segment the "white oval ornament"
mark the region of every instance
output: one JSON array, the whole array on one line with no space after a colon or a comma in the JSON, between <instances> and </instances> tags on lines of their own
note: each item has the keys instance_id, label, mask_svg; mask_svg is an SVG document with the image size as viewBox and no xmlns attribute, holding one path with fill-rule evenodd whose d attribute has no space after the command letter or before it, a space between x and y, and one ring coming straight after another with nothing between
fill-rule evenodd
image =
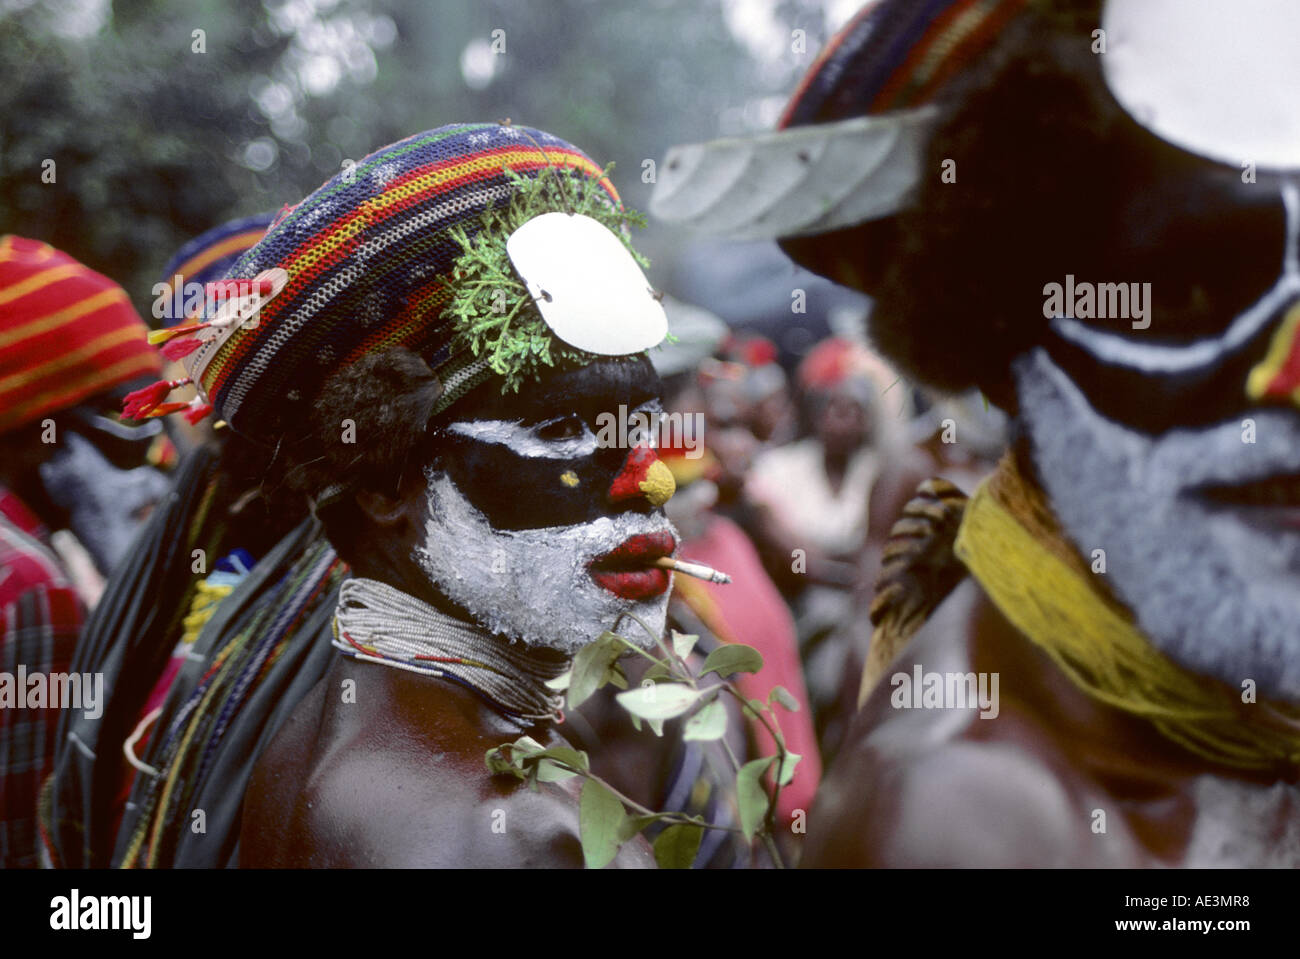
<instances>
[{"instance_id":1,"label":"white oval ornament","mask_svg":"<svg viewBox=\"0 0 1300 959\"><path fill-rule=\"evenodd\" d=\"M532 296L544 321L560 340L580 350L601 355L626 355L639 353L659 344L667 334L667 317L643 271L621 240L607 227L590 217L552 211L529 220L510 235L505 246L513 265Z\"/></svg>"},{"instance_id":2,"label":"white oval ornament","mask_svg":"<svg viewBox=\"0 0 1300 959\"><path fill-rule=\"evenodd\" d=\"M1266 169L1293 170L1300 167L1300 3L1275 0L1108 0L1101 18L1108 48L1100 56L1106 83L1114 97L1137 122L1177 147L1235 167L1248 161Z\"/></svg>"}]
</instances>

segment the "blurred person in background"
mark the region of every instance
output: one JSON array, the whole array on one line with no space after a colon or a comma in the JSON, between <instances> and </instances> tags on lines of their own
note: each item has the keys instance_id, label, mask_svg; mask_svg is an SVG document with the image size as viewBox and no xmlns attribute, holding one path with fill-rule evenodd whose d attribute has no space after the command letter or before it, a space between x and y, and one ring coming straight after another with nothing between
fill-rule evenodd
<instances>
[{"instance_id":1,"label":"blurred person in background","mask_svg":"<svg viewBox=\"0 0 1300 959\"><path fill-rule=\"evenodd\" d=\"M723 642L750 644L763 655L764 665L758 673L737 675L736 682L747 697L765 699L774 686L783 686L802 708L780 711L780 726L787 750L801 756L796 779L780 792L777 814L786 823L797 810L809 810L821 776L821 759L803 675L793 617L745 531L721 509L719 489L730 481L738 492L745 473L730 473L727 466L740 460L715 453L714 442L753 446L757 443L745 425L716 426L706 412L710 405L700 381L716 384L719 377L701 372L701 364L716 371L720 363L709 354L728 351L721 344L727 329L721 320L698 308L685 309L669 299L665 303L676 340L651 354L664 383L665 422L673 425L661 438L660 459L672 471L678 490L664 508L680 534L682 558L726 572L732 581L724 584L677 577L669 612L678 629L702 636L697 648L706 652ZM760 722L747 723L758 756L773 754L777 745ZM801 835L782 830L777 838L793 847ZM677 424L697 424L677 431ZM756 366L776 365L767 359Z\"/></svg>"},{"instance_id":2,"label":"blurred person in background","mask_svg":"<svg viewBox=\"0 0 1300 959\"><path fill-rule=\"evenodd\" d=\"M52 676L68 672L86 609L97 601L103 580L125 556L136 530L168 488L163 470L176 456L160 423L137 426L122 421L116 412L124 393L160 371L158 358L145 342L146 327L119 285L43 242L8 235L0 238L0 539L0 672L8 681L0 685L0 860L5 867L38 865L36 814L37 793L53 757L59 703L52 702ZM25 689L14 687L26 675Z\"/></svg>"},{"instance_id":3,"label":"blurred person in background","mask_svg":"<svg viewBox=\"0 0 1300 959\"><path fill-rule=\"evenodd\" d=\"M865 629L855 642L847 638L854 630L852 592L861 577L873 578L875 565L862 559L870 535L882 540L899 502L893 490L908 484L896 482L895 460L900 448L897 420L889 415L885 395L897 379L864 345L847 338L831 337L813 348L798 369L799 402L810 432L802 439L758 454L747 479L745 493L768 568L795 610L801 649L820 729L825 730L856 646L866 646ZM896 388L894 395L904 402L905 391Z\"/></svg>"}]
</instances>

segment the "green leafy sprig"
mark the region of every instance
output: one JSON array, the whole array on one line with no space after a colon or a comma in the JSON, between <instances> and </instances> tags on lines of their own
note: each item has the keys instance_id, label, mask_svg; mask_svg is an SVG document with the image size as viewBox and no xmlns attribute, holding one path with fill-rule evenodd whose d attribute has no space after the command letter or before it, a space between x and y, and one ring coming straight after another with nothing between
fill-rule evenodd
<instances>
[{"instance_id":1,"label":"green leafy sprig","mask_svg":"<svg viewBox=\"0 0 1300 959\"><path fill-rule=\"evenodd\" d=\"M784 687L775 686L765 701L745 697L727 677L740 672L758 673L764 663L760 653L748 645L728 643L712 650L695 673L688 660L699 637L672 632L671 646L633 615L626 613L655 639L658 657L610 630L577 652L570 670L547 685L567 692L567 709L575 709L607 684L622 690L615 698L639 731L643 722L657 735L663 735L663 722L684 715L683 740L720 741L733 768L741 828L719 825L679 812L656 812L629 798L591 770L587 753L567 747L544 748L529 736L488 750L485 761L491 773L515 776L537 790L538 784L583 776L579 823L585 866L600 869L614 859L620 847L653 823L667 824L652 844L660 868L688 868L692 865L706 828L742 833L747 841L762 840L776 866L784 865L775 843L775 815L780 789L791 781L800 756L787 750L773 705L797 712L799 704ZM741 764L726 739L729 717L721 697L730 696L740 704L742 714L763 724L778 746L777 754ZM628 679L619 661L630 653L651 661L639 688L628 690ZM776 770L770 796L762 778L774 765ZM722 682L703 686L700 681L713 672Z\"/></svg>"},{"instance_id":2,"label":"green leafy sprig","mask_svg":"<svg viewBox=\"0 0 1300 959\"><path fill-rule=\"evenodd\" d=\"M491 370L503 379L502 392L518 391L523 382L556 365L585 365L596 357L568 346L554 337L510 261L505 242L514 231L534 217L549 212L569 212L591 217L614 231L643 269L650 264L630 243L630 226L645 227L646 221L642 214L614 205L596 178L570 167L546 167L535 177L524 177L505 167L504 173L514 189L507 204L491 207L480 215L480 229L472 238L463 226L452 227L450 234L463 251L452 269L454 296L447 309L455 334L457 348L468 348L474 356L487 356ZM607 176L614 166L610 163L601 176Z\"/></svg>"}]
</instances>

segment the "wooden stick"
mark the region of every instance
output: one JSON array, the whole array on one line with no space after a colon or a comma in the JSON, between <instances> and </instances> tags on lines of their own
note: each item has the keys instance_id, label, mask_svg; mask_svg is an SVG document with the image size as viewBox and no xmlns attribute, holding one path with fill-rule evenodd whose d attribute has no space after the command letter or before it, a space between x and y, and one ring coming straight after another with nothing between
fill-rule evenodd
<instances>
[{"instance_id":1,"label":"wooden stick","mask_svg":"<svg viewBox=\"0 0 1300 959\"><path fill-rule=\"evenodd\" d=\"M702 564L683 561L667 557L660 557L653 562L656 567L667 569L707 581L723 584L727 584L732 581L729 575Z\"/></svg>"}]
</instances>

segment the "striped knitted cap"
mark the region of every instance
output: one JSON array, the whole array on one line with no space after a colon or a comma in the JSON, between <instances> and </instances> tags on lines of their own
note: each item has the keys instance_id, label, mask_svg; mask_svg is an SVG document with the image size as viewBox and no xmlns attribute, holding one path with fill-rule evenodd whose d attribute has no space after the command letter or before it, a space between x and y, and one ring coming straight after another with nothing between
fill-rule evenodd
<instances>
[{"instance_id":1,"label":"striped knitted cap","mask_svg":"<svg viewBox=\"0 0 1300 959\"><path fill-rule=\"evenodd\" d=\"M782 129L913 108L934 100L946 83L980 55L1029 0L879 0L868 4L828 42L796 90L778 125Z\"/></svg>"},{"instance_id":2,"label":"striped knitted cap","mask_svg":"<svg viewBox=\"0 0 1300 959\"><path fill-rule=\"evenodd\" d=\"M8 235L0 238L0 432L5 432L71 406L125 382L161 372L160 358L146 343L147 328L120 286L45 243Z\"/></svg>"},{"instance_id":3,"label":"striped knitted cap","mask_svg":"<svg viewBox=\"0 0 1300 959\"><path fill-rule=\"evenodd\" d=\"M284 287L261 309L257 323L235 327L205 342L186 359L191 377L217 414L239 432L264 441L298 431L327 376L370 352L403 345L425 359L441 381L442 393L432 413L438 414L492 375L485 356L474 356L456 337L445 311L455 293L452 267L465 250L453 235L457 227L472 240L483 227L480 218L488 209L505 205L519 188L506 171L531 181L548 168L563 169L598 183L611 204L619 204L617 193L598 167L575 146L542 131L502 124L458 124L418 134L381 149L343 171L277 219L264 239L238 261L227 279L251 280L274 269ZM556 196L554 210L564 210L562 198Z\"/></svg>"},{"instance_id":4,"label":"striped knitted cap","mask_svg":"<svg viewBox=\"0 0 1300 959\"><path fill-rule=\"evenodd\" d=\"M275 218L275 214L263 213L230 221L207 231L184 244L168 261L162 272L160 283L165 289L159 291L154 304L163 308L161 318L165 326L173 326L185 317L185 301L194 288L222 278L244 253L260 241Z\"/></svg>"},{"instance_id":5,"label":"striped knitted cap","mask_svg":"<svg viewBox=\"0 0 1300 959\"><path fill-rule=\"evenodd\" d=\"M1022 11L1038 0L882 0L867 5L829 41L797 88L776 130L673 147L667 153L650 202L651 212L668 223L738 240L780 239L783 250L801 265L845 285L870 292L872 278L857 268L865 264L872 268L888 256L897 239L886 235L896 215L910 203L923 174L929 138L943 115L937 104L952 87L954 79L967 73Z\"/></svg>"},{"instance_id":6,"label":"striped knitted cap","mask_svg":"<svg viewBox=\"0 0 1300 959\"><path fill-rule=\"evenodd\" d=\"M1031 0L880 0L864 7L825 47L798 87L779 122L782 130L848 121L861 117L902 116L941 99L953 80L976 62ZM807 236L781 236L779 246L795 263L839 283L871 294L881 264L888 261L897 238L890 232L891 217L904 203L891 201L881 205L881 213L852 219L837 228ZM880 168L887 171L896 163L919 171L924 153L923 140L914 150L891 156ZM868 197L878 182L867 181L853 192ZM886 175L878 183L891 183Z\"/></svg>"}]
</instances>

